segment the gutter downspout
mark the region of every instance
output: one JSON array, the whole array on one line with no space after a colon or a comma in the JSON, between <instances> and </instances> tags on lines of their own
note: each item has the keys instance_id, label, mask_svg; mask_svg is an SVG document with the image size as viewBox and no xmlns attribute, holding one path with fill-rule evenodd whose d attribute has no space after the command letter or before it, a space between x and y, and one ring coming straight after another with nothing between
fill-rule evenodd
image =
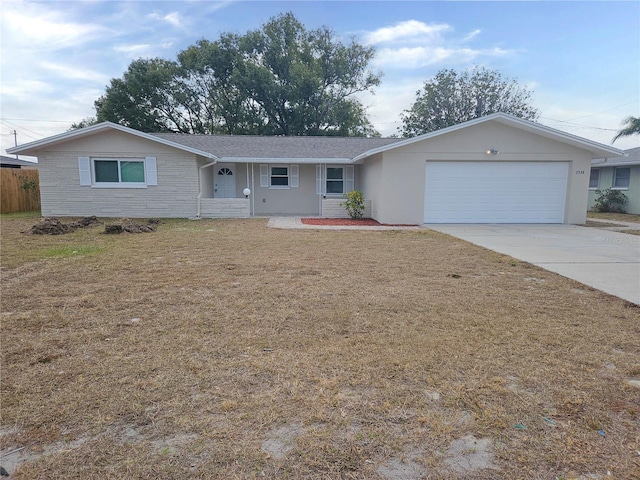
<instances>
[{"instance_id":1,"label":"gutter downspout","mask_svg":"<svg viewBox=\"0 0 640 480\"><path fill-rule=\"evenodd\" d=\"M200 167L199 166L198 174L199 188L199 192L197 198L197 209L196 218L200 219L201 209L201 200L202 194L201 171L204 169L214 165L217 163L217 160L213 160L213 161Z\"/></svg>"}]
</instances>

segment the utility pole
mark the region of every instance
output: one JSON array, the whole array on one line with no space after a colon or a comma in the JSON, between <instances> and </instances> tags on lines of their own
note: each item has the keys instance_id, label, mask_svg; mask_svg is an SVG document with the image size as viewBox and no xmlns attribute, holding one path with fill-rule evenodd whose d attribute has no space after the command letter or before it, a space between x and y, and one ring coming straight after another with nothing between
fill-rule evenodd
<instances>
[{"instance_id":1,"label":"utility pole","mask_svg":"<svg viewBox=\"0 0 640 480\"><path fill-rule=\"evenodd\" d=\"M14 131L12 132L14 136L14 146L18 147L17 146L17 132L14 128ZM15 154L15 158L18 159L18 154Z\"/></svg>"}]
</instances>

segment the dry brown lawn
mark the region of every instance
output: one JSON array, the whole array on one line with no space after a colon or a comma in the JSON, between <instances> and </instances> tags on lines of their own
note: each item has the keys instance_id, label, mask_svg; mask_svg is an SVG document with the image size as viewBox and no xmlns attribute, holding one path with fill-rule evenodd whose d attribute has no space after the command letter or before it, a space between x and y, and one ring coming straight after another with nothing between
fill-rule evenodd
<instances>
[{"instance_id":1,"label":"dry brown lawn","mask_svg":"<svg viewBox=\"0 0 640 480\"><path fill-rule=\"evenodd\" d=\"M588 218L593 218L614 221L619 221L636 223L640 223L640 215L636 214L607 213L601 212L588 212L587 214Z\"/></svg>"},{"instance_id":2,"label":"dry brown lawn","mask_svg":"<svg viewBox=\"0 0 640 480\"><path fill-rule=\"evenodd\" d=\"M640 477L640 389L632 382L640 380L640 307L557 275L432 231L328 231L267 229L265 219L239 220L164 221L153 234L108 236L95 227L60 236L22 235L37 219L29 216L3 216L1 222L2 273L1 382L0 462L16 479L233 478L392 479L583 479Z\"/></svg>"}]
</instances>

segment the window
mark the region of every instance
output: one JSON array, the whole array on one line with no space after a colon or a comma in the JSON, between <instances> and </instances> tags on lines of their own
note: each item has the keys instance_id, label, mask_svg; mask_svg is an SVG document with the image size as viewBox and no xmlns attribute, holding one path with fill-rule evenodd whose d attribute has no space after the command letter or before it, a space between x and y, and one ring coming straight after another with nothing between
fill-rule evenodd
<instances>
[{"instance_id":1,"label":"window","mask_svg":"<svg viewBox=\"0 0 640 480\"><path fill-rule=\"evenodd\" d=\"M354 165L340 166L332 166L316 165L316 193L320 195L342 195L354 190L355 184Z\"/></svg>"},{"instance_id":2,"label":"window","mask_svg":"<svg viewBox=\"0 0 640 480\"><path fill-rule=\"evenodd\" d=\"M326 172L326 194L344 194L344 167L327 167Z\"/></svg>"},{"instance_id":3,"label":"window","mask_svg":"<svg viewBox=\"0 0 640 480\"><path fill-rule=\"evenodd\" d=\"M270 166L270 187L289 187L289 170L287 166Z\"/></svg>"},{"instance_id":4,"label":"window","mask_svg":"<svg viewBox=\"0 0 640 480\"><path fill-rule=\"evenodd\" d=\"M299 165L276 165L260 164L260 187L265 188L282 189L295 188L299 187Z\"/></svg>"},{"instance_id":5,"label":"window","mask_svg":"<svg viewBox=\"0 0 640 480\"><path fill-rule=\"evenodd\" d=\"M135 158L100 158L78 157L79 173L80 185L101 188L146 188L150 186L158 185L158 182L155 157Z\"/></svg>"},{"instance_id":6,"label":"window","mask_svg":"<svg viewBox=\"0 0 640 480\"><path fill-rule=\"evenodd\" d=\"M614 174L613 189L628 189L630 182L630 171L631 171L630 167L619 167L615 169Z\"/></svg>"},{"instance_id":7,"label":"window","mask_svg":"<svg viewBox=\"0 0 640 480\"><path fill-rule=\"evenodd\" d=\"M589 185L589 189L596 189L598 188L600 172L600 169L593 169L592 167L590 174Z\"/></svg>"}]
</instances>

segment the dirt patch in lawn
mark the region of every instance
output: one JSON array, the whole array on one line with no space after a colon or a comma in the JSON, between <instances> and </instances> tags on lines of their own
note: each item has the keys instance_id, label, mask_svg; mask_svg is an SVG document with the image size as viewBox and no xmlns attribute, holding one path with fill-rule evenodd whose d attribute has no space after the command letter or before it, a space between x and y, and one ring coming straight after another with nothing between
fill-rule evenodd
<instances>
[{"instance_id":1,"label":"dirt patch in lawn","mask_svg":"<svg viewBox=\"0 0 640 480\"><path fill-rule=\"evenodd\" d=\"M128 219L124 219L117 222L105 225L104 234L141 233L146 233L155 232L158 225L162 222L158 219L150 219L145 223L135 222Z\"/></svg>"},{"instance_id":2,"label":"dirt patch in lawn","mask_svg":"<svg viewBox=\"0 0 640 480\"><path fill-rule=\"evenodd\" d=\"M309 218L301 218L302 223L307 225L330 226L414 226L416 225L400 224L382 224L375 220L370 218L355 219L347 218L316 218L313 217Z\"/></svg>"},{"instance_id":3,"label":"dirt patch in lawn","mask_svg":"<svg viewBox=\"0 0 640 480\"><path fill-rule=\"evenodd\" d=\"M639 477L640 387L639 307L525 263L427 229L374 231L281 230L266 228L266 220L165 220L154 235L104 235L94 227L56 236L22 235L34 218L0 217L2 361L0 451L11 457L11 478L235 478L390 479L605 478Z\"/></svg>"},{"instance_id":4,"label":"dirt patch in lawn","mask_svg":"<svg viewBox=\"0 0 640 480\"><path fill-rule=\"evenodd\" d=\"M100 223L95 215L88 217L83 217L69 223L62 223L58 218L52 217L45 217L23 233L37 235L58 235L67 234L75 231L80 228L87 228Z\"/></svg>"}]
</instances>

